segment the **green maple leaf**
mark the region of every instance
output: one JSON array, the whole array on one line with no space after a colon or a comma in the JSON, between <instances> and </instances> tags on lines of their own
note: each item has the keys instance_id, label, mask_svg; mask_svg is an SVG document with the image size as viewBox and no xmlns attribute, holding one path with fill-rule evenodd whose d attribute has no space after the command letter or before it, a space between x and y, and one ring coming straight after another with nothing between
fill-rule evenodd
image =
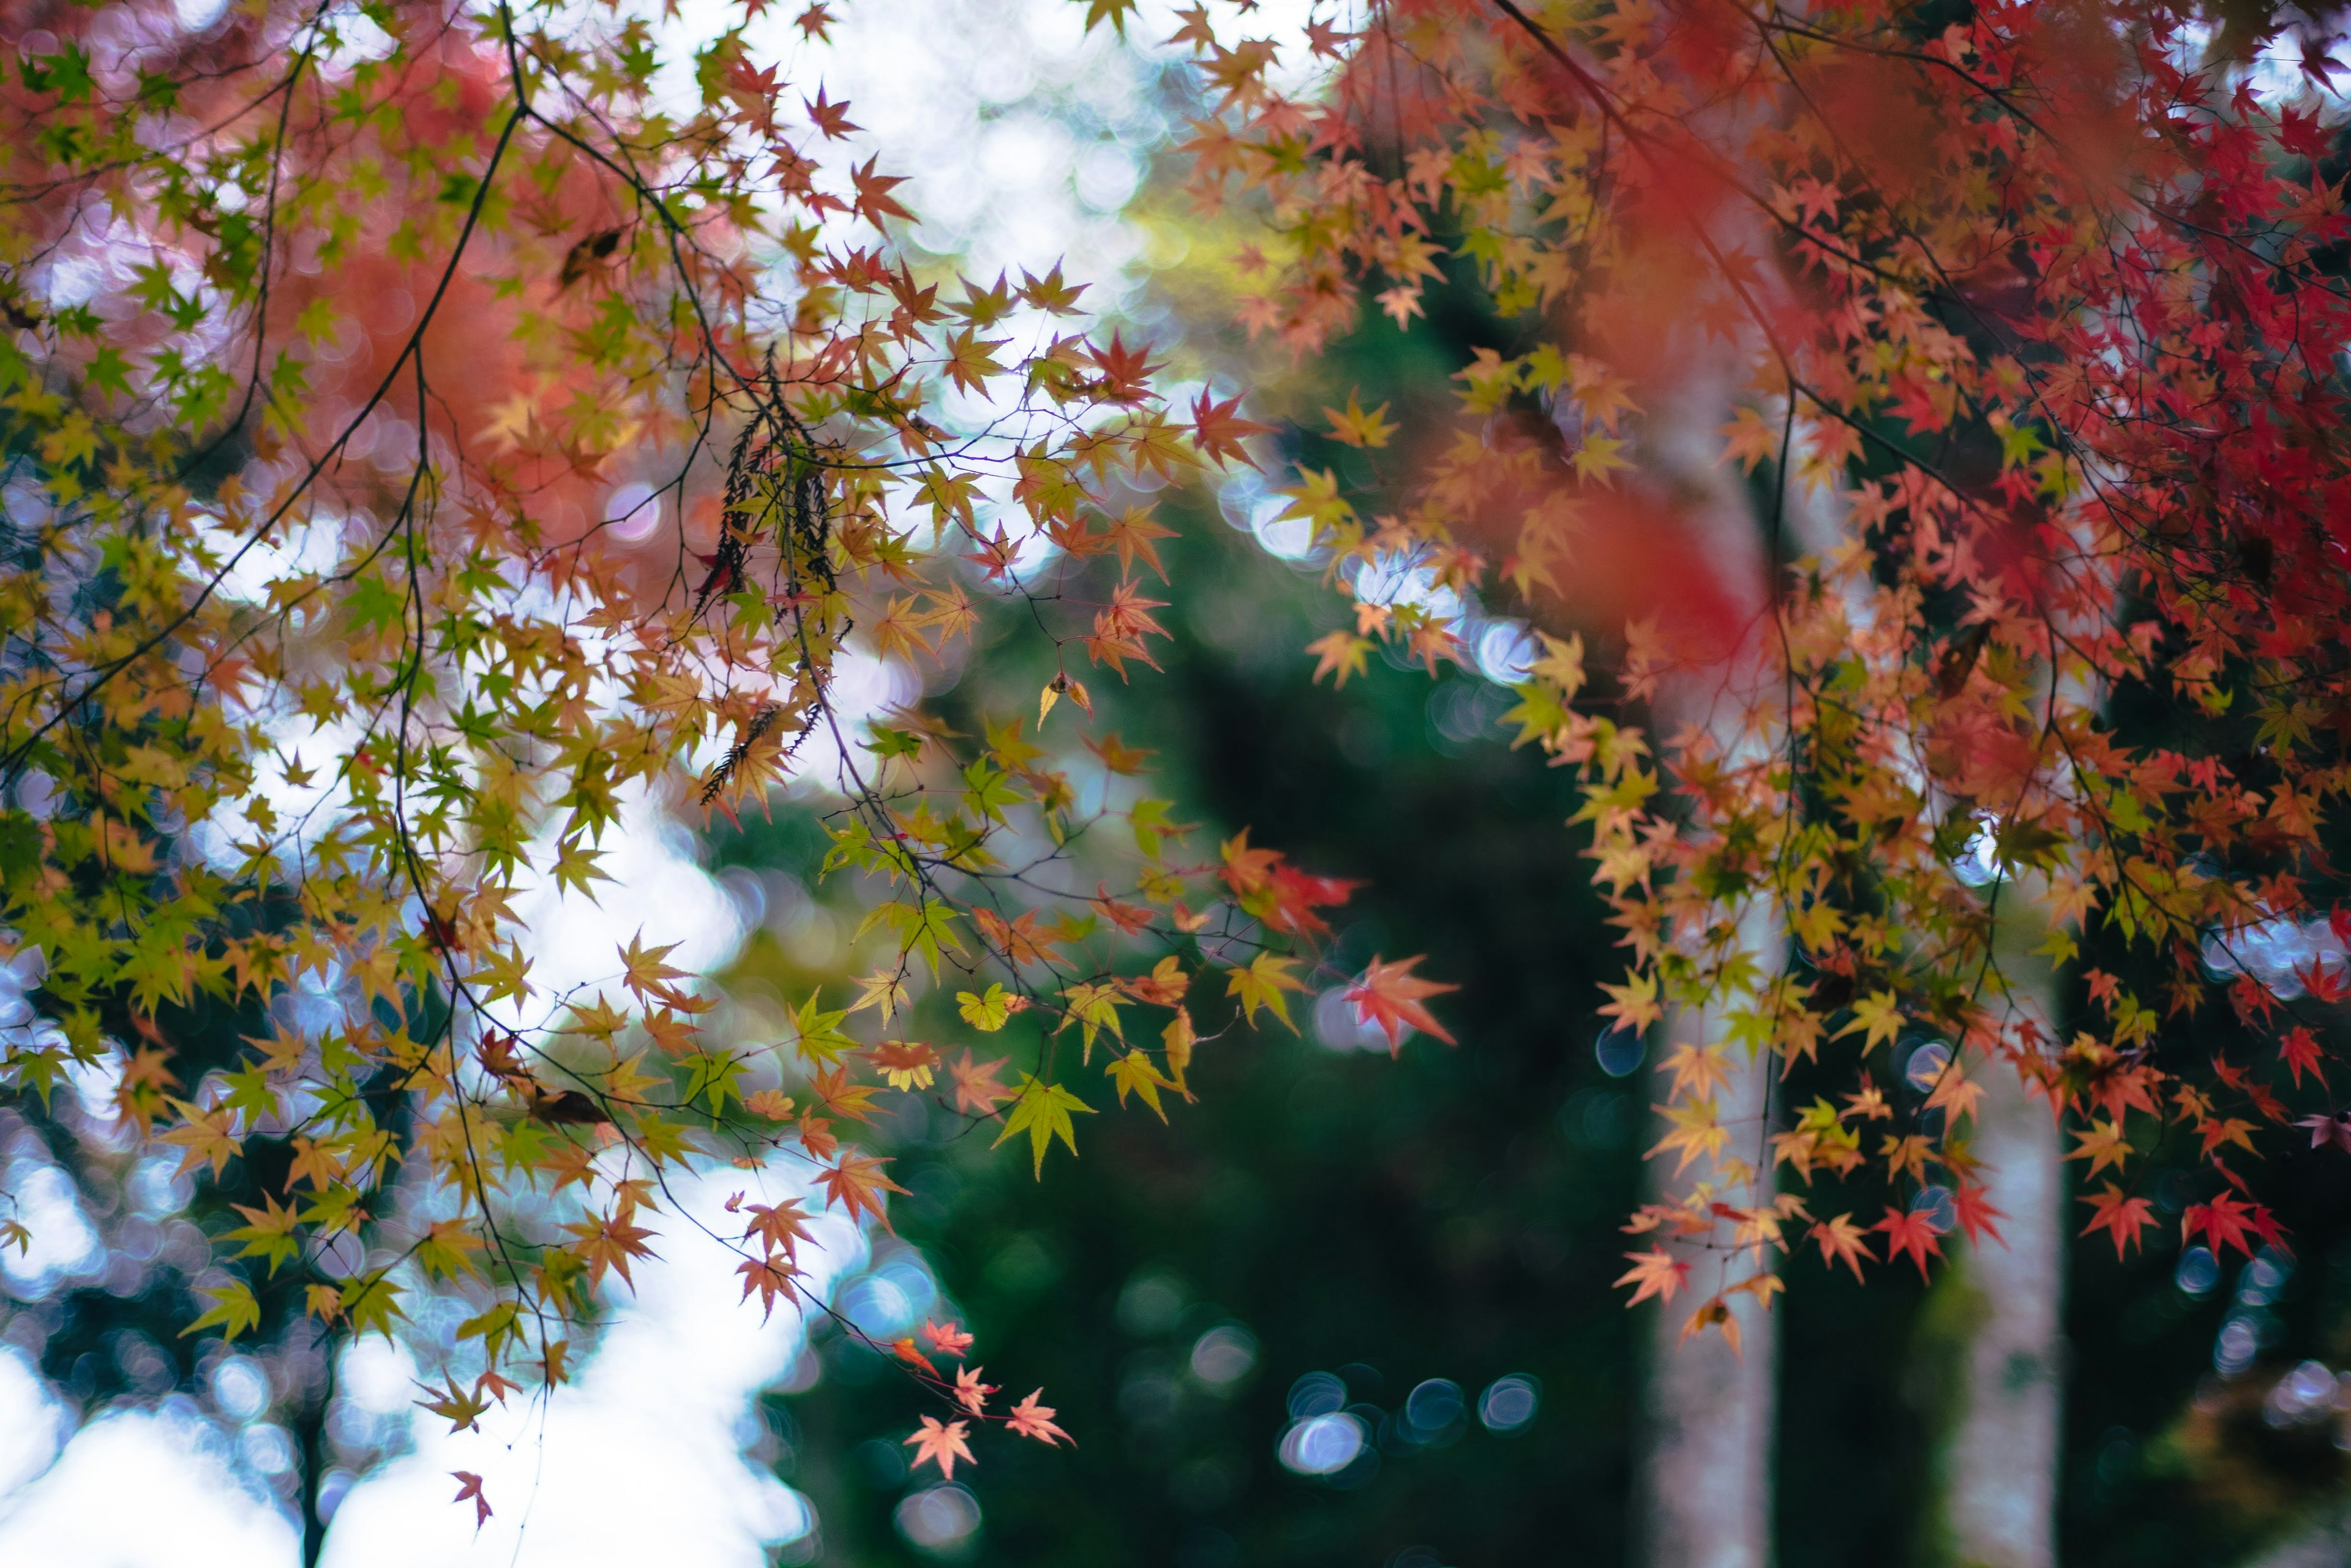
<instances>
[{"instance_id":1,"label":"green maple leaf","mask_svg":"<svg viewBox=\"0 0 2351 1568\"><path fill-rule=\"evenodd\" d=\"M220 1288L201 1292L213 1303L209 1309L181 1331L181 1338L217 1325L223 1329L225 1341L233 1341L242 1333L257 1328L260 1319L260 1308L250 1289L242 1282L233 1281Z\"/></svg>"},{"instance_id":2,"label":"green maple leaf","mask_svg":"<svg viewBox=\"0 0 2351 1568\"><path fill-rule=\"evenodd\" d=\"M823 1011L819 1009L820 992L812 992L794 1014L793 1020L798 1038L797 1044L802 1055L829 1066L837 1063L843 1053L857 1049L859 1042L841 1031L839 1025L848 1017L848 1009Z\"/></svg>"},{"instance_id":3,"label":"green maple leaf","mask_svg":"<svg viewBox=\"0 0 2351 1568\"><path fill-rule=\"evenodd\" d=\"M1058 1135L1074 1156L1077 1151L1071 1113L1092 1113L1092 1108L1059 1083L1047 1083L1031 1074L1024 1074L1019 1097L1007 1113L1004 1125L992 1148L1024 1131L1029 1134L1034 1160L1034 1175L1040 1179L1042 1160L1052 1138Z\"/></svg>"}]
</instances>

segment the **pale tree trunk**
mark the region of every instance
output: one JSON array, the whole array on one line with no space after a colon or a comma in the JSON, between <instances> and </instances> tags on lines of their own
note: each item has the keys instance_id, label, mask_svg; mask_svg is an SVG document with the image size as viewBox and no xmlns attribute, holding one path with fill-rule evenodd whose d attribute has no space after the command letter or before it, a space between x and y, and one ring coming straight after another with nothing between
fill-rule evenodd
<instances>
[{"instance_id":1,"label":"pale tree trunk","mask_svg":"<svg viewBox=\"0 0 2351 1568\"><path fill-rule=\"evenodd\" d=\"M1778 1337L1775 1313L1761 1309L1751 1295L1740 1295L1731 1308L1740 1338L1736 1352L1724 1333L1710 1330L1682 1338L1687 1312L1680 1299L1653 1315L1639 1514L1643 1535L1639 1560L1650 1568L1763 1568L1770 1559ZM1746 1130L1761 1127L1773 1069L1769 1056L1737 1066L1721 1093L1724 1121ZM1679 1179L1663 1159L1654 1165L1656 1199L1671 1202L1709 1172L1699 1159ZM1675 1026L1688 1015L1668 1014L1663 1039L1677 1039ZM1714 1263L1701 1257L1694 1261L1694 1283ZM1657 1082L1655 1098L1663 1101L1666 1084Z\"/></svg>"},{"instance_id":2,"label":"pale tree trunk","mask_svg":"<svg viewBox=\"0 0 2351 1568\"><path fill-rule=\"evenodd\" d=\"M1729 1298L1735 1337L1717 1327L1686 1334L1691 1297L1708 1298L1741 1277L1771 1267L1770 1260L1667 1244L1691 1263L1690 1291L1654 1313L1645 1400L1636 1538L1645 1568L1764 1568L1771 1556L1778 1338L1774 1315L1749 1293ZM1720 427L1731 417L1726 366L1719 359L1693 367L1656 408L1645 449L1653 471L1679 492L1707 559L1698 565L1716 577L1752 622L1752 632L1723 667L1686 672L1662 690L1656 714L1662 735L1686 726L1705 729L1720 749L1734 755L1752 743L1747 725L1775 700L1763 690L1761 640L1771 634L1771 572L1761 520L1721 456ZM1772 1201L1773 1176L1766 1134L1775 1061L1768 1051L1747 1062L1734 1048L1718 1099L1720 1122L1732 1131L1725 1158L1749 1166L1752 1184L1721 1192L1736 1207L1763 1207ZM1674 1203L1703 1183L1723 1186L1722 1165L1701 1155L1677 1175L1669 1155L1651 1163L1652 1200ZM1775 913L1758 903L1740 922L1740 946L1759 956L1767 981L1784 969L1784 942ZM1658 1032L1660 1062L1677 1043L1705 1045L1719 1038L1719 1019L1679 1009L1668 1011ZM1668 1082L1660 1071L1651 1098L1665 1103Z\"/></svg>"},{"instance_id":3,"label":"pale tree trunk","mask_svg":"<svg viewBox=\"0 0 2351 1568\"><path fill-rule=\"evenodd\" d=\"M1970 1141L1988 1201L1999 1212L2000 1239L1957 1247L1956 1265L1938 1285L1960 1330L1951 1406L1937 1468L1936 1511L1943 1558L1955 1568L2055 1568L2055 1492L2060 1461L2064 1358L2061 1312L2065 1248L2065 1187L2059 1128L2047 1099L2031 1093L2005 1062L1970 1063L1984 1088ZM2055 980L2045 957L2028 950L2049 931L2048 911L2032 886L2004 883L1994 953L2016 1006L2040 1022L2043 1038L2054 1040Z\"/></svg>"},{"instance_id":4,"label":"pale tree trunk","mask_svg":"<svg viewBox=\"0 0 2351 1568\"><path fill-rule=\"evenodd\" d=\"M2062 1392L2060 1309L2064 1237L2059 1133L2045 1101L2029 1097L2015 1074L1997 1066L1986 1074L1973 1145L1988 1199L2006 1216L1997 1223L2003 1239L1967 1248L1942 1288L1963 1292L1966 1332L1958 1373L1954 1425L1943 1458L1941 1514L1950 1561L1959 1568L2054 1568L2054 1517Z\"/></svg>"}]
</instances>

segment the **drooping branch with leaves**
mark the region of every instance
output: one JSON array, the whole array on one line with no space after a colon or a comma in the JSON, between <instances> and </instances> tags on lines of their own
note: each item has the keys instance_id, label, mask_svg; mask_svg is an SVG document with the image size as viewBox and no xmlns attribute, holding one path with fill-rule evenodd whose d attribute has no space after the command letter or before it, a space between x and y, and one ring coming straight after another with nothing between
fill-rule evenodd
<instances>
[{"instance_id":1,"label":"drooping branch with leaves","mask_svg":"<svg viewBox=\"0 0 2351 1568\"><path fill-rule=\"evenodd\" d=\"M859 1222L883 1222L888 1161L853 1140L889 1094L926 1094L1041 1166L1105 1087L1163 1115L1204 1038L1288 1010L1300 957L1348 890L1238 836L1210 856L1137 780L1147 758L1107 734L1063 749L1095 686L1152 664L1159 551L1146 491L1241 457L1238 398L1164 406L1144 350L1093 326L1062 271L972 283L902 239L910 214L818 78L831 14L761 15L681 54L653 19L620 6L255 4L193 29L166 4L14 6L0 199L0 413L6 507L0 686L0 865L7 946L46 1023L7 1036L0 1083L21 1104L110 1081L112 1113L237 1207L187 1328L237 1335L288 1313L353 1333L389 1332L417 1291L460 1293L472 1371L430 1406L462 1427L521 1385L558 1385L599 1283L650 1253L680 1171L739 1166L743 1295L822 1309L798 1283L809 1191ZM725 1038L710 985L676 966L658 907L590 981L549 986L530 915L609 892L611 841L669 809L737 817L789 802L824 819L830 873L861 879L893 955L837 1005L797 997L786 1039ZM1007 629L996 658L1050 665L1036 707L963 737L921 708L843 699L844 666L930 668L964 657L984 621ZM948 1470L975 1416L1054 1441L1049 1406L993 1411L977 1379L939 1370L969 1345L952 1323L890 1348L961 1415L924 1427L922 1455ZM1392 966L1358 990L1395 1038L1429 988Z\"/></svg>"},{"instance_id":2,"label":"drooping branch with leaves","mask_svg":"<svg viewBox=\"0 0 2351 1568\"><path fill-rule=\"evenodd\" d=\"M1968 1137L1989 1073L2015 1071L2071 1128L2093 1179L2087 1228L2127 1249L2156 1222L2147 1171L2183 1159L2206 1173L2182 1230L2220 1250L2288 1246L2252 1166L2265 1135L2351 1144L2325 1077L2350 975L2336 860L2350 689L2336 622L2351 583L2346 517L2343 141L2328 22L2159 4L1936 6L1391 0L1321 18L1305 41L1321 68L1301 89L1243 11L1183 13L1214 101L1188 141L1196 198L1263 225L1236 259L1256 280L1240 313L1253 333L1300 356L1320 352L1374 307L1408 329L1437 284L1476 289L1512 340L1460 365L1460 418L1450 430L1404 432L1356 403L1331 412L1331 438L1388 463L1371 494L1301 471L1290 495L1356 597L1356 623L1315 645L1321 670L1343 681L1384 639L1429 664L1469 658L1453 606L1481 591L1543 632L1510 722L1586 782L1594 871L1632 958L1603 1012L1628 1030L1707 1019L1706 1037L1667 1040L1672 1087L1660 1156L1712 1167L1687 1197L1635 1215L1632 1299L1697 1294L1690 1326L1729 1325L1733 1297L1777 1291L1774 1256L1808 1239L1827 1267L1930 1263L1949 1230L1997 1234ZM1729 368L1715 459L1746 476L1771 562L1761 612L1708 538L1653 413ZM2020 919L2047 922L2036 965L2074 966L2082 1015L2069 1030L2032 1004L1999 937ZM1732 1065L1761 1058L1841 1092L1733 1118L1718 1092ZM1407 571L1445 593L1365 594Z\"/></svg>"}]
</instances>

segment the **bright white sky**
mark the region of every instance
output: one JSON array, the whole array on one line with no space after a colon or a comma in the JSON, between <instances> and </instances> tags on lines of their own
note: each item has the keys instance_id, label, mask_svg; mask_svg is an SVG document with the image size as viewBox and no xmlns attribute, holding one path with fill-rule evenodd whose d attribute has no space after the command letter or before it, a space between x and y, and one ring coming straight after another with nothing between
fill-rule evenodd
<instances>
[{"instance_id":1,"label":"bright white sky","mask_svg":"<svg viewBox=\"0 0 2351 1568\"><path fill-rule=\"evenodd\" d=\"M347 1396L409 1431L410 1451L357 1480L336 1510L326 1552L332 1568L675 1563L700 1568L752 1568L811 1525L807 1501L745 1456L755 1397L793 1366L804 1342L798 1316L781 1309L768 1324L737 1301L730 1255L671 1215L656 1249L577 1382L547 1405L484 1418L481 1432L447 1436L444 1423L413 1410L414 1362L380 1340L345 1354L337 1381ZM795 92L845 98L886 165L914 175L907 204L926 216L925 246L963 254L975 278L1065 260L1095 308L1114 308L1132 296L1137 241L1118 214L1165 128L1142 89L1150 45L1175 28L1168 5L1146 3L1125 47L1085 33L1076 0L839 0L832 46L810 50L788 38L790 5L766 13ZM252 1469L273 1439L268 1428L225 1429L186 1400L98 1413L78 1427L19 1352L0 1345L0 1562L17 1568L276 1568L298 1562L298 1529ZM728 962L744 936L737 905L695 862L692 840L641 800L615 844L601 901L540 899L528 910L541 983L569 982L635 933L643 911L656 910L680 960L706 971ZM28 1291L102 1262L66 1186L20 1165L11 1175L41 1236L31 1257L12 1260L5 1282ZM867 1263L865 1238L835 1220L810 1272L836 1281ZM717 1229L726 1194L763 1178L728 1169L689 1186L687 1207ZM497 1515L476 1534L470 1508L451 1505L455 1469L482 1473ZM1287 0L1250 17L1253 32L1296 37L1310 6ZM713 29L716 8L688 0L672 39ZM875 706L899 693L877 676ZM1108 131L1079 136L1072 117Z\"/></svg>"}]
</instances>

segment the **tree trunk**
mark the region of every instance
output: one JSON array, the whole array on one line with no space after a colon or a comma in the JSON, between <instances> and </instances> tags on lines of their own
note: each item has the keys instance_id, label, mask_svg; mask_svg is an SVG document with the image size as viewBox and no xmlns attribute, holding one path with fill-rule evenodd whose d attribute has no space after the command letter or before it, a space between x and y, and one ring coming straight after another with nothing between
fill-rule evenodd
<instances>
[{"instance_id":1,"label":"tree trunk","mask_svg":"<svg viewBox=\"0 0 2351 1568\"><path fill-rule=\"evenodd\" d=\"M1940 1288L1956 1294L1956 1315L1962 1325L1949 1438L1941 1457L1939 1513L1948 1561L1960 1568L2053 1568L2063 1368L2061 1325L2064 1186L2058 1129L2045 1101L2032 1097L2004 1063L1979 1068L1984 1090L1971 1144L2003 1239L1959 1249L1961 1257Z\"/></svg>"},{"instance_id":2,"label":"tree trunk","mask_svg":"<svg viewBox=\"0 0 2351 1568\"><path fill-rule=\"evenodd\" d=\"M1690 1287L1654 1318L1646 1397L1636 1540L1645 1568L1762 1568L1770 1562L1778 1339L1774 1316L1749 1293L1730 1297L1733 1334L1714 1327L1686 1334L1692 1297L1703 1301L1747 1275L1771 1268L1770 1259L1666 1243L1691 1264ZM1661 737L1686 726L1707 730L1727 757L1755 744L1752 719L1775 706L1773 696L1758 689L1766 664L1761 646L1771 612L1773 563L1763 520L1721 455L1719 428L1730 415L1728 369L1719 347L1701 343L1657 393L1643 452L1653 473L1672 486L1695 528L1703 560L1748 623L1724 664L1684 671L1662 688L1656 716ZM1766 1133L1776 1061L1768 1050L1748 1063L1735 1049L1719 1097L1719 1119L1733 1134L1721 1162L1699 1156L1677 1176L1668 1155L1652 1163L1652 1197L1670 1203L1708 1182L1730 1206L1761 1207L1772 1201L1773 1171ZM1767 979L1784 967L1785 936L1766 894L1740 916L1740 946L1757 957ZM1660 1062L1676 1043L1706 1044L1719 1037L1719 1022L1701 1013L1669 1010L1658 1031ZM1667 1101L1668 1081L1660 1073L1652 1098ZM1747 1166L1751 1181L1723 1169L1734 1160ZM1730 1233L1726 1224L1711 1238L1719 1246Z\"/></svg>"},{"instance_id":3,"label":"tree trunk","mask_svg":"<svg viewBox=\"0 0 2351 1568\"><path fill-rule=\"evenodd\" d=\"M1740 1295L1731 1309L1740 1339L1736 1352L1724 1333L1711 1329L1682 1338L1688 1313L1682 1299L1655 1314L1646 1387L1640 1507L1641 1561L1648 1568L1762 1568L1771 1559L1772 1457L1776 1415L1777 1326L1774 1313L1761 1309L1751 1295ZM1724 1121L1760 1129L1773 1071L1769 1056L1738 1067L1721 1092ZM1705 1160L1695 1161L1680 1179L1660 1160L1653 1185L1660 1201L1669 1200L1712 1174ZM1694 1259L1693 1283L1713 1260Z\"/></svg>"}]
</instances>

